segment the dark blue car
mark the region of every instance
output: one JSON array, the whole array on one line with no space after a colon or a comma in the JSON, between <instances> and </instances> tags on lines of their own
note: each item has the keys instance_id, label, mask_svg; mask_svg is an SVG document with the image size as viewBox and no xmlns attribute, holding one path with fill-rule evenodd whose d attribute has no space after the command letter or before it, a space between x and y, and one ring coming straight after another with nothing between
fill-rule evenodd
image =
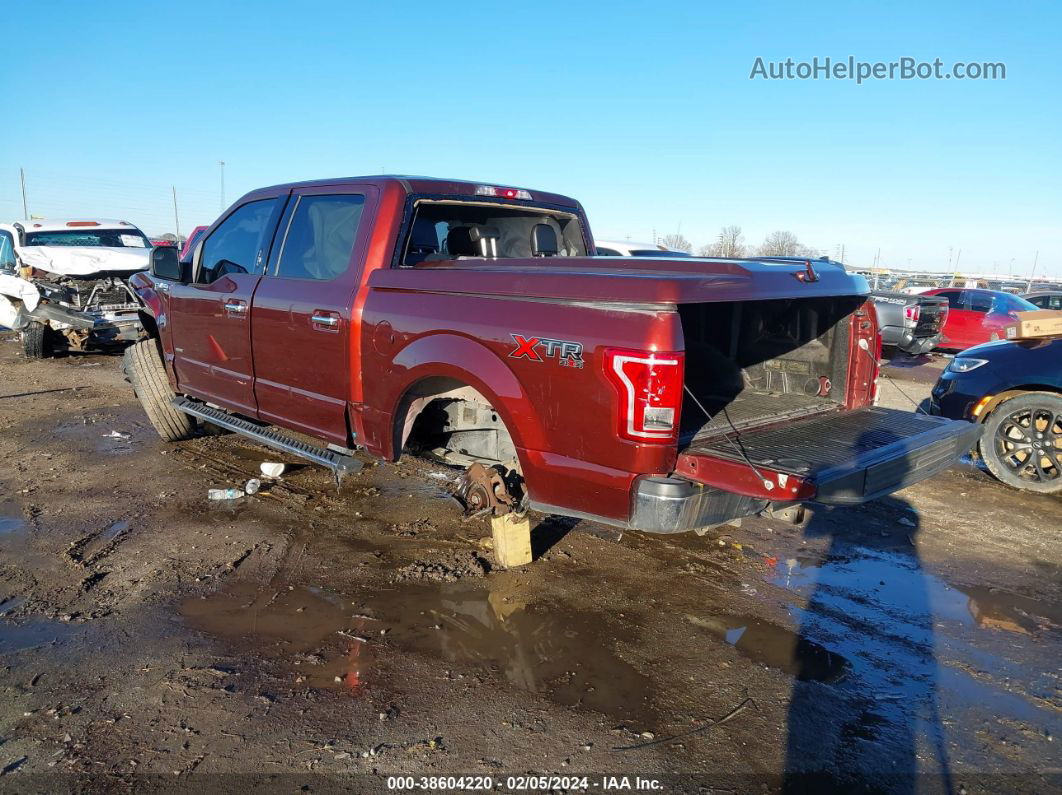
<instances>
[{"instance_id":1,"label":"dark blue car","mask_svg":"<svg viewBox=\"0 0 1062 795\"><path fill-rule=\"evenodd\" d=\"M980 455L991 472L1001 481L1012 486L1044 493L1062 492L1062 338L1052 339L990 342L964 350L950 362L932 391L931 414L982 423L984 427L979 446Z\"/></svg>"}]
</instances>

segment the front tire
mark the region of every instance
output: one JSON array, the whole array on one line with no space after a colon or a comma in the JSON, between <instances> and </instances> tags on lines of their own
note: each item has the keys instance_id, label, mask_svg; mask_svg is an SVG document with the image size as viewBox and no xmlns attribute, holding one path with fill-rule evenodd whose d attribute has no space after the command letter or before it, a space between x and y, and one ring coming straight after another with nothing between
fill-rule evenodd
<instances>
[{"instance_id":1,"label":"front tire","mask_svg":"<svg viewBox=\"0 0 1062 795\"><path fill-rule=\"evenodd\" d=\"M980 454L991 473L1002 482L1015 488L1050 494L1062 492L1062 396L1044 392L1024 394L1005 401L996 407L986 422L979 446Z\"/></svg>"},{"instance_id":2,"label":"front tire","mask_svg":"<svg viewBox=\"0 0 1062 795\"><path fill-rule=\"evenodd\" d=\"M37 322L31 322L21 332L24 356L28 359L41 359L50 358L54 352L52 342L52 331L49 327Z\"/></svg>"},{"instance_id":3,"label":"front tire","mask_svg":"<svg viewBox=\"0 0 1062 795\"><path fill-rule=\"evenodd\" d=\"M171 402L175 394L170 387L156 341L148 338L131 346L124 353L123 367L151 423L164 441L173 442L185 440L193 435L196 425L192 417L174 408Z\"/></svg>"}]
</instances>

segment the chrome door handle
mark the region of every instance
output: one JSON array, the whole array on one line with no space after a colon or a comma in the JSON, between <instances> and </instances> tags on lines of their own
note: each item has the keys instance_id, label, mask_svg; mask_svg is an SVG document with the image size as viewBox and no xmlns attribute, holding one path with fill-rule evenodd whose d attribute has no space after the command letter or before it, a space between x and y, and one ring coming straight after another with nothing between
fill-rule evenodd
<instances>
[{"instance_id":1,"label":"chrome door handle","mask_svg":"<svg viewBox=\"0 0 1062 795\"><path fill-rule=\"evenodd\" d=\"M325 325L331 327L339 326L339 318L333 316L315 314L310 317L314 324Z\"/></svg>"},{"instance_id":2,"label":"chrome door handle","mask_svg":"<svg viewBox=\"0 0 1062 795\"><path fill-rule=\"evenodd\" d=\"M241 313L245 312L248 306L244 303L236 302L224 302L224 307L227 311Z\"/></svg>"}]
</instances>

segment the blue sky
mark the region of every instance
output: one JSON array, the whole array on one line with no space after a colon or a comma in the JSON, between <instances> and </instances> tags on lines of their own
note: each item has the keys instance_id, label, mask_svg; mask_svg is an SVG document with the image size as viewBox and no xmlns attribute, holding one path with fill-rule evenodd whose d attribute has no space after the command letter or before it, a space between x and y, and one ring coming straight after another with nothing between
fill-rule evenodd
<instances>
[{"instance_id":1,"label":"blue sky","mask_svg":"<svg viewBox=\"0 0 1062 795\"><path fill-rule=\"evenodd\" d=\"M961 269L1028 273L1038 249L1038 272L1062 276L1062 70L1057 44L1062 7L1053 3L830 4L764 3L484 3L234 2L128 3L99 1L88 14L83 4L50 2L8 19L0 87L12 105L0 130L0 218L22 216L18 169L25 167L30 213L117 216L139 223L150 235L173 230L170 186L176 186L183 228L212 221L220 209L219 160L225 160L226 199L265 184L300 179L385 172L453 176L573 194L585 204L597 238L644 238L679 230L697 246L712 241L721 225L739 224L754 245L773 229L791 229L801 241L860 265L870 264L880 249L882 264L944 269L958 256ZM867 61L1003 61L1008 75L1003 81L750 81L754 60L846 58Z\"/></svg>"}]
</instances>

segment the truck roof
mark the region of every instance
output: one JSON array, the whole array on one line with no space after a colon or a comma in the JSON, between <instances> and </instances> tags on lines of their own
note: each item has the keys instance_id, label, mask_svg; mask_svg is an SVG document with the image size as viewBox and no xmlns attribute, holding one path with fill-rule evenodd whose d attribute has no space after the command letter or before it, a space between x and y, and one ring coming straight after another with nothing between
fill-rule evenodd
<instances>
[{"instance_id":1,"label":"truck roof","mask_svg":"<svg viewBox=\"0 0 1062 795\"><path fill-rule=\"evenodd\" d=\"M83 217L56 219L43 219L39 218L15 221L14 224L26 231L42 232L65 231L74 228L127 229L138 229L135 225L124 220L97 218L88 218Z\"/></svg>"},{"instance_id":2,"label":"truck roof","mask_svg":"<svg viewBox=\"0 0 1062 795\"><path fill-rule=\"evenodd\" d=\"M485 194L476 192L485 188L491 188L501 191L520 191L530 194L532 201L578 209L580 205L575 199L559 194L493 182L462 180L410 175L369 175L311 180L289 183L283 183L254 191L251 193L271 192L281 189L291 189L349 184L368 183L380 186L397 186L408 194L475 196ZM515 196L510 198L528 200L523 196ZM505 198L501 193L495 196Z\"/></svg>"}]
</instances>

